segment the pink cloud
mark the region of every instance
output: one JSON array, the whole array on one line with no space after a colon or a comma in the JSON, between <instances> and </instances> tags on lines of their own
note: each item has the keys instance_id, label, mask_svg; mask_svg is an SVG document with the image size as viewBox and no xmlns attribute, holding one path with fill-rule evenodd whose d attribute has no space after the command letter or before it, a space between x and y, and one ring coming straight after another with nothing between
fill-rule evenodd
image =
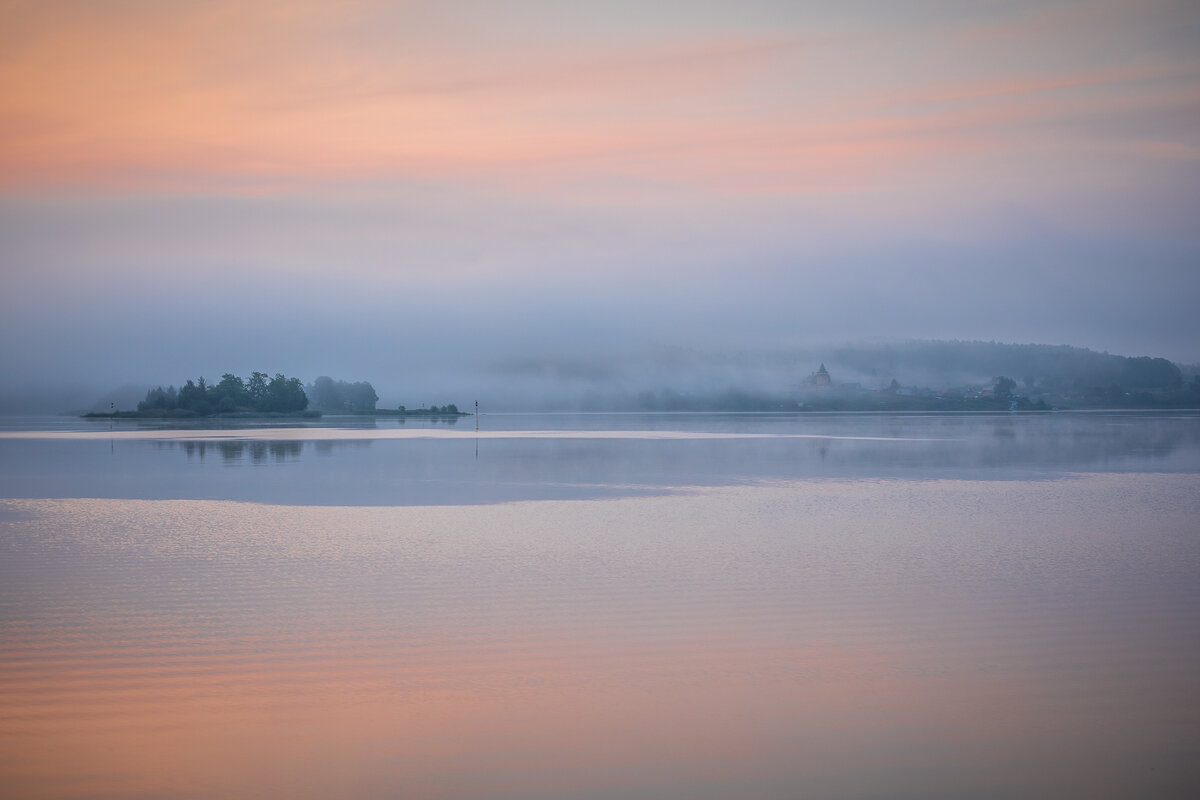
<instances>
[{"instance_id":1,"label":"pink cloud","mask_svg":"<svg viewBox=\"0 0 1200 800\"><path fill-rule=\"evenodd\" d=\"M881 187L919 186L953 172L954 160L980 153L1064 148L1076 159L1098 138L1111 150L1115 133L1061 129L1070 120L1134 114L1153 116L1194 104L1198 62L1174 57L1052 60L1045 36L1060 36L1079 10L1069 6L963 29L943 41L941 27L836 35L821 26L771 33L715 30L682 38L597 40L579 31L559 31L537 47L503 33L479 35L487 19L465 26L416 18L413 6L383 23L388 4L322 5L217 3L107 9L37 5L15 20L0 77L0 186L14 192L49 187L65 189L267 192L338 180L482 181L512 186L575 186L602 175L617 195L660 184L733 194L873 191ZM1135 137L1120 153L1189 153L1196 145L1168 131ZM1014 63L1010 51L982 34L990 29L1038 43L1030 63Z\"/></svg>"}]
</instances>

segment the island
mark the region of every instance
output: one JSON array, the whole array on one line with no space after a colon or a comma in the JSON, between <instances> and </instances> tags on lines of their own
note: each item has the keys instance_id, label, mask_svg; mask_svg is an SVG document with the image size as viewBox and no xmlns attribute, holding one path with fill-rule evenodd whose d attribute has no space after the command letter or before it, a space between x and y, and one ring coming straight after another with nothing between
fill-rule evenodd
<instances>
[{"instance_id":1,"label":"island","mask_svg":"<svg viewBox=\"0 0 1200 800\"><path fill-rule=\"evenodd\" d=\"M322 376L306 387L299 378L277 373L272 377L256 370L245 380L231 373L224 373L218 383L211 384L203 377L187 380L180 388L159 386L149 389L134 411L110 407L109 411L93 411L82 415L88 418L136 418L179 419L213 417L282 417L319 418L326 414L365 416L456 418L469 415L452 403L411 409L401 405L394 409L377 409L378 396L372 385L365 381L349 382Z\"/></svg>"},{"instance_id":2,"label":"island","mask_svg":"<svg viewBox=\"0 0 1200 800\"><path fill-rule=\"evenodd\" d=\"M272 377L263 372L253 372L247 380L226 372L219 382L210 385L203 376L194 381L189 379L178 389L173 385L164 388L160 386L150 389L134 411L112 409L107 413L88 412L85 417L179 418L221 416L279 416L320 417L320 412L309 408L309 402L300 379L277 373Z\"/></svg>"}]
</instances>

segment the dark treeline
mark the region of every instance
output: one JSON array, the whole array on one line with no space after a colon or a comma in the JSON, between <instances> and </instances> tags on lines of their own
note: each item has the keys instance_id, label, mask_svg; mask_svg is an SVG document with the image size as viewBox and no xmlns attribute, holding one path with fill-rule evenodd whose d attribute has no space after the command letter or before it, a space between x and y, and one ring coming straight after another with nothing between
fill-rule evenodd
<instances>
[{"instance_id":1,"label":"dark treeline","mask_svg":"<svg viewBox=\"0 0 1200 800\"><path fill-rule=\"evenodd\" d=\"M365 381L351 383L343 380L334 380L327 376L320 376L306 388L311 407L324 412L339 413L370 413L375 412L378 396L372 385Z\"/></svg>"},{"instance_id":2,"label":"dark treeline","mask_svg":"<svg viewBox=\"0 0 1200 800\"><path fill-rule=\"evenodd\" d=\"M864 376L895 376L902 380L936 380L935 376L966 375L989 376L1010 375L1024 391L1034 390L1059 395L1087 395L1102 386L1106 392L1112 387L1120 387L1122 391L1180 389L1186 382L1179 367L1167 359L1146 356L1128 357L1064 345L1018 344L958 340L952 341L914 341L894 343L849 345L833 348L825 358L831 368Z\"/></svg>"},{"instance_id":3,"label":"dark treeline","mask_svg":"<svg viewBox=\"0 0 1200 800\"><path fill-rule=\"evenodd\" d=\"M261 372L253 372L246 381L230 373L224 374L219 383L210 386L202 376L195 381L190 379L180 388L159 386L147 392L146 398L138 403L138 412L181 412L200 416L241 412L278 413L291 413L304 411L310 403L299 378L289 378L278 372L272 378Z\"/></svg>"}]
</instances>

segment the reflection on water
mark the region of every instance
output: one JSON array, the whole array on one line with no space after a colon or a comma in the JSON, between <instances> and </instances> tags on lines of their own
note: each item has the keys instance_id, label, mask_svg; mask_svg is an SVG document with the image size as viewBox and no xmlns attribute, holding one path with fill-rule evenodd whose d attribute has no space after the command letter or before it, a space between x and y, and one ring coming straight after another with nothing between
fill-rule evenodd
<instances>
[{"instance_id":1,"label":"reflection on water","mask_svg":"<svg viewBox=\"0 0 1200 800\"><path fill-rule=\"evenodd\" d=\"M242 440L209 442L204 441L154 442L160 447L172 448L177 446L183 449L189 459L195 457L202 461L208 452L216 450L225 464L235 464L248 457L253 464L263 464L270 458L277 462L298 459L303 449L303 442L291 440L247 441Z\"/></svg>"},{"instance_id":2,"label":"reflection on water","mask_svg":"<svg viewBox=\"0 0 1200 800\"><path fill-rule=\"evenodd\" d=\"M0 438L0 586L0 796L29 798L221 797L590 798L941 798L1200 797L1200 417L1168 415L923 416L663 415L489 418L491 437L432 423L220 434L224 427L164 438Z\"/></svg>"},{"instance_id":3,"label":"reflection on water","mask_svg":"<svg viewBox=\"0 0 1200 800\"><path fill-rule=\"evenodd\" d=\"M668 493L681 488L820 478L859 480L866 478L1018 480L1058 477L1078 472L1200 472L1200 418L1195 415L1044 415L875 416L717 415L597 415L570 418L588 423L576 429L562 429L563 417L486 418L495 429L480 432L432 425L402 429L393 419L381 427L184 431L117 432L127 438L31 439L0 438L0 485L12 497L99 497L155 499L230 499L257 502L344 505L404 505L490 503L534 499L577 499ZM144 434L179 438L128 438Z\"/></svg>"},{"instance_id":4,"label":"reflection on water","mask_svg":"<svg viewBox=\"0 0 1200 800\"><path fill-rule=\"evenodd\" d=\"M1186 796L1200 787L1200 712L1193 682L1200 666L1200 545L1195 475L1106 475L1037 481L809 481L708 489L675 496L442 507L311 507L182 500L0 500L0 794L25 797L237 796L465 798L1085 797Z\"/></svg>"}]
</instances>

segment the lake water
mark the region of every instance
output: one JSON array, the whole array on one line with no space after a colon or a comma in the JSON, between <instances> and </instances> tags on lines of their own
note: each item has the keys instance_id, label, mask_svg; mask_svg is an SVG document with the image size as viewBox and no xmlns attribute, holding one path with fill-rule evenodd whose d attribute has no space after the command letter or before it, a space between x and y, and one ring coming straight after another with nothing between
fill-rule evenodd
<instances>
[{"instance_id":1,"label":"lake water","mask_svg":"<svg viewBox=\"0 0 1200 800\"><path fill-rule=\"evenodd\" d=\"M822 798L1194 797L1200 786L1200 416L1184 413L999 415L492 415L455 422L331 419L306 427L178 430L128 421L4 420L0 432L0 795L7 797Z\"/></svg>"}]
</instances>

